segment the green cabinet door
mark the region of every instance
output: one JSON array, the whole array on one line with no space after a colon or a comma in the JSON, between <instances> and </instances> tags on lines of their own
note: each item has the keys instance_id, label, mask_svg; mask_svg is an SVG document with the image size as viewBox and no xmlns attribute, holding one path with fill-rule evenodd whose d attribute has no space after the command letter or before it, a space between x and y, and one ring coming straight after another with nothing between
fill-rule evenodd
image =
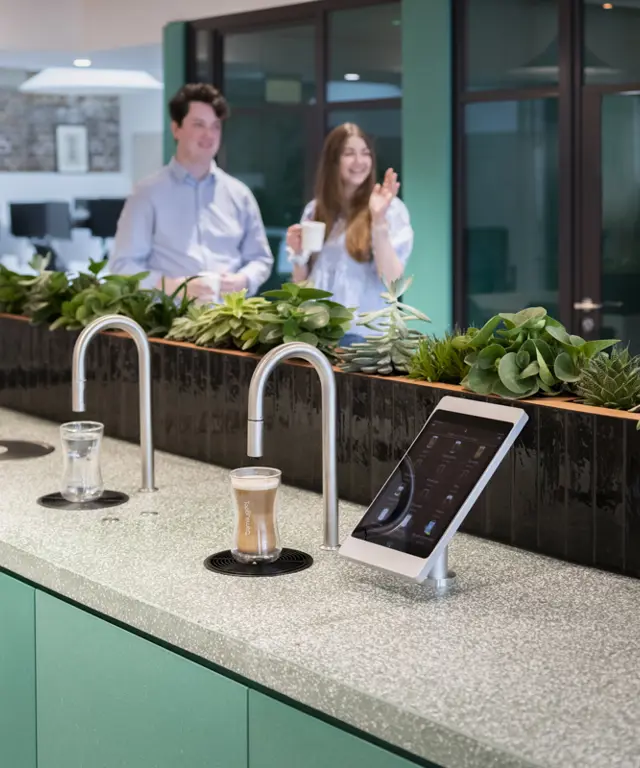
<instances>
[{"instance_id":1,"label":"green cabinet door","mask_svg":"<svg viewBox=\"0 0 640 768\"><path fill-rule=\"evenodd\" d=\"M414 764L355 736L257 692L249 691L249 768L337 768L415 768Z\"/></svg>"},{"instance_id":2,"label":"green cabinet door","mask_svg":"<svg viewBox=\"0 0 640 768\"><path fill-rule=\"evenodd\" d=\"M37 636L38 768L247 768L247 692L246 688L163 648L46 594L36 593Z\"/></svg>"},{"instance_id":3,"label":"green cabinet door","mask_svg":"<svg viewBox=\"0 0 640 768\"><path fill-rule=\"evenodd\" d=\"M36 693L35 670L35 623L34 610L35 590L28 586L0 572L0 766L8 768L36 768Z\"/></svg>"}]
</instances>

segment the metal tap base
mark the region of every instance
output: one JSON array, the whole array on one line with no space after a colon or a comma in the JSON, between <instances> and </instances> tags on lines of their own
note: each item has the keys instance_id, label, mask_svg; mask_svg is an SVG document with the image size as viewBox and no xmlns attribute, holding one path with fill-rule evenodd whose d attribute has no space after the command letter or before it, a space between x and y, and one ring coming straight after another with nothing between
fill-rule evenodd
<instances>
[{"instance_id":1,"label":"metal tap base","mask_svg":"<svg viewBox=\"0 0 640 768\"><path fill-rule=\"evenodd\" d=\"M340 547L339 545L335 546L330 546L323 544L319 548L324 551L331 552L337 551L341 548Z\"/></svg>"},{"instance_id":2,"label":"metal tap base","mask_svg":"<svg viewBox=\"0 0 640 768\"><path fill-rule=\"evenodd\" d=\"M427 579L427 583L439 591L449 591L455 584L457 580L456 573L448 568L448 546L444 550L429 573Z\"/></svg>"}]
</instances>

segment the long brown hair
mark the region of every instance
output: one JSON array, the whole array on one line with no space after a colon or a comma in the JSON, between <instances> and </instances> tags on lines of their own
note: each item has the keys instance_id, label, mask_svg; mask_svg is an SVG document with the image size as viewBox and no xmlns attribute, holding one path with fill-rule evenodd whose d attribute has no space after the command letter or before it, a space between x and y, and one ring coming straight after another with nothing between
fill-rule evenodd
<instances>
[{"instance_id":1,"label":"long brown hair","mask_svg":"<svg viewBox=\"0 0 640 768\"><path fill-rule=\"evenodd\" d=\"M371 217L369 209L369 200L375 184L376 174L376 161L372 140L354 123L345 123L332 130L325 140L318 168L316 179L314 219L326 224L326 238L330 235L337 221L343 214L346 218L346 245L348 253L358 262L367 262L371 260ZM345 208L344 186L340 174L340 160L348 139L355 136L363 139L371 154L372 164L370 174L355 192Z\"/></svg>"}]
</instances>

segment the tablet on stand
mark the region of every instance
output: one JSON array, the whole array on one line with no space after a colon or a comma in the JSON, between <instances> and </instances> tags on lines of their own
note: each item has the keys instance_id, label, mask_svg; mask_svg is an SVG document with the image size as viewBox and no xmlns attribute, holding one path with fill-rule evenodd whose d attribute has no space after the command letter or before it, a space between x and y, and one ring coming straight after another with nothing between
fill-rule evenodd
<instances>
[{"instance_id":1,"label":"tablet on stand","mask_svg":"<svg viewBox=\"0 0 640 768\"><path fill-rule=\"evenodd\" d=\"M340 554L351 559L407 577L419 583L428 580L439 588L450 586L456 576L448 570L448 544L527 422L528 416L522 408L446 396L439 402L421 431L381 489L354 530L341 547Z\"/></svg>"}]
</instances>

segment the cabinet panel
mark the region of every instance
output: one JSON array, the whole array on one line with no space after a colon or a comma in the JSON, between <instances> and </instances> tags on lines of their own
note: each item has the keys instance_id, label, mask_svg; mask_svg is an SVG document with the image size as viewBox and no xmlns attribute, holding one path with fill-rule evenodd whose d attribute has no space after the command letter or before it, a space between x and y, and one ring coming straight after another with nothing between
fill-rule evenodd
<instances>
[{"instance_id":1,"label":"cabinet panel","mask_svg":"<svg viewBox=\"0 0 640 768\"><path fill-rule=\"evenodd\" d=\"M412 768L415 764L342 730L255 691L249 691L249 768L349 768Z\"/></svg>"},{"instance_id":2,"label":"cabinet panel","mask_svg":"<svg viewBox=\"0 0 640 768\"><path fill-rule=\"evenodd\" d=\"M183 768L245 768L247 764L247 692L246 688L159 646L50 596L38 592L36 599L37 632L38 768Z\"/></svg>"},{"instance_id":3,"label":"cabinet panel","mask_svg":"<svg viewBox=\"0 0 640 768\"><path fill-rule=\"evenodd\" d=\"M34 589L0 572L0 766L15 768L36 768L35 632L34 605Z\"/></svg>"}]
</instances>

